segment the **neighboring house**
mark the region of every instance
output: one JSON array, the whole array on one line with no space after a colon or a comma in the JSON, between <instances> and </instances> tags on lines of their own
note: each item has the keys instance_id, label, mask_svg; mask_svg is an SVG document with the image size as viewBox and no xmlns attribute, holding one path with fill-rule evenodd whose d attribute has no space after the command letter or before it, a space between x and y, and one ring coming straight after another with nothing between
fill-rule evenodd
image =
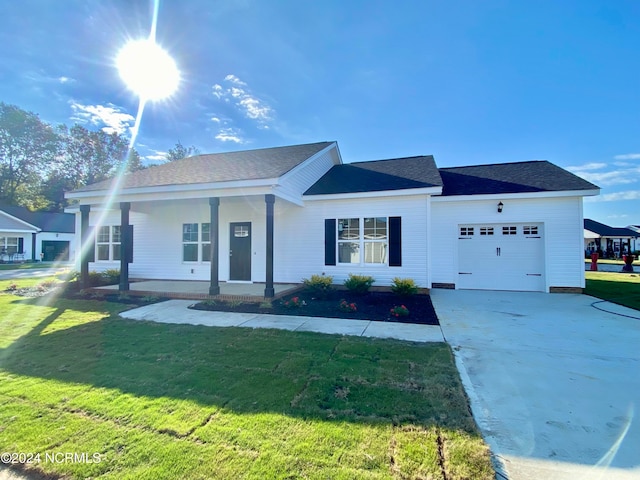
<instances>
[{"instance_id":1,"label":"neighboring house","mask_svg":"<svg viewBox=\"0 0 640 480\"><path fill-rule=\"evenodd\" d=\"M632 240L632 247L631 247L634 252L640 251L640 225L630 225L625 228L627 228L637 233L637 237Z\"/></svg>"},{"instance_id":2,"label":"neighboring house","mask_svg":"<svg viewBox=\"0 0 640 480\"><path fill-rule=\"evenodd\" d=\"M40 212L33 212L24 207L0 205L0 261L6 262L13 261L73 261L75 249L75 220L74 215L66 213Z\"/></svg>"},{"instance_id":3,"label":"neighboring house","mask_svg":"<svg viewBox=\"0 0 640 480\"><path fill-rule=\"evenodd\" d=\"M195 156L128 174L117 184L106 181L68 193L67 198L78 202L76 230L90 247L80 265L81 272L111 268L122 269L120 290L128 290L129 275L140 279L209 280L211 294L219 293L219 282L264 282L266 297L273 296L273 283L297 283L313 274L329 274L340 284L350 273L371 274L379 285L390 285L395 277L412 278L421 287L554 291L577 290L584 287L582 197L600 193L598 187L546 161L537 161L438 169L432 156L344 164L335 141L312 144Z\"/></svg>"},{"instance_id":4,"label":"neighboring house","mask_svg":"<svg viewBox=\"0 0 640 480\"><path fill-rule=\"evenodd\" d=\"M585 252L587 255L596 252L603 258L619 258L624 253L636 250L635 245L635 241L640 236L639 232L630 228L612 227L595 221L590 219L584 219L584 236Z\"/></svg>"}]
</instances>

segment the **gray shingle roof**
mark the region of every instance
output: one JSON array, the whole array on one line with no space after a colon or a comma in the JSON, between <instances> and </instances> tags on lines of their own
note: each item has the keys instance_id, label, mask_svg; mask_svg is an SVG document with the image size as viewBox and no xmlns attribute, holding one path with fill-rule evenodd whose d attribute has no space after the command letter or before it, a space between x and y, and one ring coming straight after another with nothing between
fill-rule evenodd
<instances>
[{"instance_id":1,"label":"gray shingle roof","mask_svg":"<svg viewBox=\"0 0 640 480\"><path fill-rule=\"evenodd\" d=\"M584 190L597 190L599 187L547 161L528 161L511 163L447 168L438 169L444 183L443 196L459 195L499 194L516 193Z\"/></svg>"},{"instance_id":2,"label":"gray shingle roof","mask_svg":"<svg viewBox=\"0 0 640 480\"><path fill-rule=\"evenodd\" d=\"M620 238L625 237L629 237L636 238L640 237L640 233L634 231L628 228L618 227L612 227L590 219L584 219L584 228L599 235L606 237Z\"/></svg>"},{"instance_id":3,"label":"gray shingle roof","mask_svg":"<svg viewBox=\"0 0 640 480\"><path fill-rule=\"evenodd\" d=\"M318 143L221 153L199 155L155 166L126 175L123 179L122 189L133 188L212 183L234 181L278 178L309 158L335 142L320 142ZM108 180L83 187L73 192L80 192L107 190L113 181Z\"/></svg>"},{"instance_id":4,"label":"gray shingle roof","mask_svg":"<svg viewBox=\"0 0 640 480\"><path fill-rule=\"evenodd\" d=\"M50 212L33 212L24 207L18 206L14 206L0 205L0 210L5 212L10 215L26 222L39 228L44 232L75 233L75 215L73 214Z\"/></svg>"},{"instance_id":5,"label":"gray shingle roof","mask_svg":"<svg viewBox=\"0 0 640 480\"><path fill-rule=\"evenodd\" d=\"M314 195L348 193L354 193L435 187L442 187L442 180L438 172L433 156L420 156L404 158L353 163L333 166L328 172L306 191L304 195Z\"/></svg>"}]
</instances>

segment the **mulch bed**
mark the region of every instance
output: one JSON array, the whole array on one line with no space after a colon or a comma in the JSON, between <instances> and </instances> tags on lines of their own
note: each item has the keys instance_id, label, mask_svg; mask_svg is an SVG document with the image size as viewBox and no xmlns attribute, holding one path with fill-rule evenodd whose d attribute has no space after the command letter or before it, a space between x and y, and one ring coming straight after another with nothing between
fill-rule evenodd
<instances>
[{"instance_id":1,"label":"mulch bed","mask_svg":"<svg viewBox=\"0 0 640 480\"><path fill-rule=\"evenodd\" d=\"M333 291L324 299L315 298L303 291L282 298L273 302L270 308L254 303L245 303L239 304L220 301L198 303L190 307L197 310L271 314L280 315L292 315L370 320L400 323L407 323L431 325L439 325L438 319L434 309L429 295L417 295L401 298L392 293L382 292L371 292L364 295L356 295L346 291ZM409 310L409 315L400 317L392 316L390 311L393 307L403 305ZM341 300L345 300L348 304L355 303L357 308L356 312L343 312L338 307ZM305 304L299 307L286 307L286 302L290 301L295 297Z\"/></svg>"}]
</instances>

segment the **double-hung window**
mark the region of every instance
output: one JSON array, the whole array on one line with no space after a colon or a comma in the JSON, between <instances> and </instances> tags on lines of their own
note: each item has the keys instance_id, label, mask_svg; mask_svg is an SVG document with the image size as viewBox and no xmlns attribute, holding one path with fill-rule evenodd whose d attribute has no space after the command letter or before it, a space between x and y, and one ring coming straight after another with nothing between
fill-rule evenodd
<instances>
[{"instance_id":1,"label":"double-hung window","mask_svg":"<svg viewBox=\"0 0 640 480\"><path fill-rule=\"evenodd\" d=\"M121 257L120 253L121 241L121 225L115 225L113 226L100 226L96 235L97 255L97 261L119 261Z\"/></svg>"},{"instance_id":2,"label":"double-hung window","mask_svg":"<svg viewBox=\"0 0 640 480\"><path fill-rule=\"evenodd\" d=\"M12 255L18 253L19 241L19 237L0 237L0 249L4 255Z\"/></svg>"},{"instance_id":3,"label":"double-hung window","mask_svg":"<svg viewBox=\"0 0 640 480\"><path fill-rule=\"evenodd\" d=\"M185 223L183 226L182 240L183 246L183 262L206 262L210 261L211 255L211 246L210 223L204 223L200 224L196 223Z\"/></svg>"},{"instance_id":4,"label":"double-hung window","mask_svg":"<svg viewBox=\"0 0 640 480\"><path fill-rule=\"evenodd\" d=\"M388 236L388 222L386 217L365 217L363 218L338 218L337 225L338 232L337 237L338 264L387 264Z\"/></svg>"}]
</instances>

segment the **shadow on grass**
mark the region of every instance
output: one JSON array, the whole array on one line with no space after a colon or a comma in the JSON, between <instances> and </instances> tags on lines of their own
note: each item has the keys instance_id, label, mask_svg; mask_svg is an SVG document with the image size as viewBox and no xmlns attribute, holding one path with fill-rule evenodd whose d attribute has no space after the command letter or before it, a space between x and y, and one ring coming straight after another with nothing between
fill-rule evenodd
<instances>
[{"instance_id":1,"label":"shadow on grass","mask_svg":"<svg viewBox=\"0 0 640 480\"><path fill-rule=\"evenodd\" d=\"M196 402L202 405L222 407L241 413L272 412L301 417L327 420L438 426L472 433L476 431L449 346L444 344L414 344L406 342L273 330L159 324L119 319L114 313L126 309L123 305L112 304L109 318L56 329L54 324L70 309L81 311L96 311L96 301L65 301L32 329L0 352L0 367L15 374L112 389L142 397L168 397ZM39 304L42 300L24 299L17 303Z\"/></svg>"}]
</instances>

